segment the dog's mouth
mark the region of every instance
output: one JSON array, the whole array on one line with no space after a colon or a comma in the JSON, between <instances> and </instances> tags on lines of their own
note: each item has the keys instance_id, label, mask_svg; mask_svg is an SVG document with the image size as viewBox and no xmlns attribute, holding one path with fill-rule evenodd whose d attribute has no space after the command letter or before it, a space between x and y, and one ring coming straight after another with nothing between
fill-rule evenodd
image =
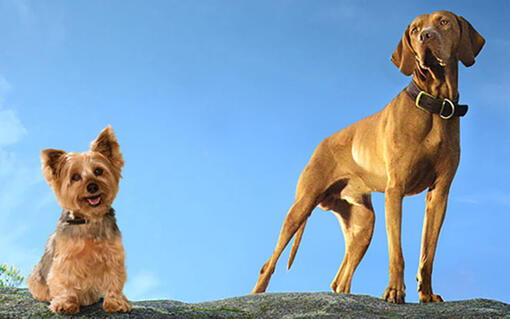
<instances>
[{"instance_id":1,"label":"dog's mouth","mask_svg":"<svg viewBox=\"0 0 510 319\"><path fill-rule=\"evenodd\" d=\"M86 197L84 198L88 203L91 207L96 207L100 205L102 200L101 195L96 195L94 196Z\"/></svg>"},{"instance_id":2,"label":"dog's mouth","mask_svg":"<svg viewBox=\"0 0 510 319\"><path fill-rule=\"evenodd\" d=\"M434 51L427 47L425 50L424 55L421 60L421 66L424 68L432 69L433 68L442 68L446 66L446 62L436 53Z\"/></svg>"},{"instance_id":3,"label":"dog's mouth","mask_svg":"<svg viewBox=\"0 0 510 319\"><path fill-rule=\"evenodd\" d=\"M439 78L443 76L445 71L444 69L447 65L445 59L441 58L439 54L432 49L428 47L424 49L424 50L419 59L419 63L420 67L424 73L427 71L434 74L435 76Z\"/></svg>"}]
</instances>

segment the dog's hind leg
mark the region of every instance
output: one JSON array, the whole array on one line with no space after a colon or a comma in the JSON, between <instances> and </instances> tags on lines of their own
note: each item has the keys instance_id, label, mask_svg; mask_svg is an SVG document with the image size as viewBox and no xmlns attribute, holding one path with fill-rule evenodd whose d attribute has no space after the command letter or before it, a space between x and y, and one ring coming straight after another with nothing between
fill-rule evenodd
<instances>
[{"instance_id":1,"label":"dog's hind leg","mask_svg":"<svg viewBox=\"0 0 510 319\"><path fill-rule=\"evenodd\" d=\"M276 264L283 251L293 236L297 233L296 244L293 249L291 255L291 262L297 250L302 233L304 229L304 225L307 219L329 190L338 193L345 185L345 181L339 179L335 180L331 179L336 165L336 161L331 155L330 147L326 139L318 146L308 164L303 171L298 182L296 193L296 200L288 212L284 221L276 246L271 257L262 267L256 284L251 294L264 292L275 269Z\"/></svg>"},{"instance_id":2,"label":"dog's hind leg","mask_svg":"<svg viewBox=\"0 0 510 319\"><path fill-rule=\"evenodd\" d=\"M45 247L45 251L39 263L35 267L32 272L29 276L27 280L28 287L30 291L34 298L40 301L46 302L50 302L52 298L50 292L47 281L47 277L53 262L54 250L55 245L54 234L49 237Z\"/></svg>"},{"instance_id":3,"label":"dog's hind leg","mask_svg":"<svg viewBox=\"0 0 510 319\"><path fill-rule=\"evenodd\" d=\"M30 275L27 280L28 287L31 293L34 298L40 301L46 302L50 302L51 298L48 286L45 279L41 277L37 269L35 269Z\"/></svg>"},{"instance_id":4,"label":"dog's hind leg","mask_svg":"<svg viewBox=\"0 0 510 319\"><path fill-rule=\"evenodd\" d=\"M354 273L357 267L364 255L371 241L375 220L375 215L371 203L370 194L361 195L362 200L361 203L352 204L344 200L339 198L335 200L330 208L335 214L339 221L344 235L345 245L345 253L343 261L338 271L336 276L331 285L333 292L342 293L350 293L351 281Z\"/></svg>"},{"instance_id":5,"label":"dog's hind leg","mask_svg":"<svg viewBox=\"0 0 510 319\"><path fill-rule=\"evenodd\" d=\"M317 204L315 196L306 196L296 201L290 209L286 217L280 233L276 247L271 257L263 266L260 271L260 274L257 282L251 294L264 292L268 285L270 278L274 271L277 262L281 254L298 229L306 220L310 215Z\"/></svg>"}]
</instances>

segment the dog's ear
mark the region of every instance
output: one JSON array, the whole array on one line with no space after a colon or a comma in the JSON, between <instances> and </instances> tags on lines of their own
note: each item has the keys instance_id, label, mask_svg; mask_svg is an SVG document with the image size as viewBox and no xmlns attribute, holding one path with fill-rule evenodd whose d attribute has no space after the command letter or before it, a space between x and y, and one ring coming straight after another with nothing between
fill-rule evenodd
<instances>
[{"instance_id":1,"label":"dog's ear","mask_svg":"<svg viewBox=\"0 0 510 319\"><path fill-rule=\"evenodd\" d=\"M90 149L94 152L98 152L105 156L112 164L115 169L118 170L120 176L120 171L124 164L122 153L120 151L120 147L118 143L113 130L111 126L107 126L98 136L91 144Z\"/></svg>"},{"instance_id":2,"label":"dog's ear","mask_svg":"<svg viewBox=\"0 0 510 319\"><path fill-rule=\"evenodd\" d=\"M481 50L485 43L485 39L477 32L467 20L460 16L457 17L457 18L461 32L459 44L457 51L457 57L467 68L475 63L475 58Z\"/></svg>"},{"instance_id":3,"label":"dog's ear","mask_svg":"<svg viewBox=\"0 0 510 319\"><path fill-rule=\"evenodd\" d=\"M407 76L410 76L413 72L416 65L415 60L415 55L410 43L409 34L409 25L403 35L401 40L397 46L391 57L391 60L400 71Z\"/></svg>"},{"instance_id":4,"label":"dog's ear","mask_svg":"<svg viewBox=\"0 0 510 319\"><path fill-rule=\"evenodd\" d=\"M49 149L45 149L41 151L40 156L42 167L43 174L46 180L50 185L58 179L61 168L65 162L65 158L66 152L62 150Z\"/></svg>"}]
</instances>

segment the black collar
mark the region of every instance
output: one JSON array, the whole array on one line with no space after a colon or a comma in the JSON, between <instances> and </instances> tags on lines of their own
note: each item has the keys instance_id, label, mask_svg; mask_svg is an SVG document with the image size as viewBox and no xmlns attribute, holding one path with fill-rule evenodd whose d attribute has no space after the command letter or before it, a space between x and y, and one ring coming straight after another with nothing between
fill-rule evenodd
<instances>
[{"instance_id":1,"label":"black collar","mask_svg":"<svg viewBox=\"0 0 510 319\"><path fill-rule=\"evenodd\" d=\"M66 216L63 220L63 222L69 225L81 225L86 224L90 221L89 220L79 216L75 216L73 212L71 211L66 211L65 216ZM104 215L113 215L114 217L114 209L110 207L109 211Z\"/></svg>"},{"instance_id":2,"label":"black collar","mask_svg":"<svg viewBox=\"0 0 510 319\"><path fill-rule=\"evenodd\" d=\"M423 110L431 113L438 114L441 118L446 120L451 118L455 116L458 117L463 116L467 113L468 107L467 105L462 105L458 104L458 97L453 100L437 98L430 94L420 89L414 81L412 81L406 89L407 94L415 101L415 105L419 108Z\"/></svg>"},{"instance_id":3,"label":"black collar","mask_svg":"<svg viewBox=\"0 0 510 319\"><path fill-rule=\"evenodd\" d=\"M66 211L65 213L65 217L63 221L65 223L69 225L80 225L88 223L88 220L80 216L76 216L72 211Z\"/></svg>"},{"instance_id":4,"label":"black collar","mask_svg":"<svg viewBox=\"0 0 510 319\"><path fill-rule=\"evenodd\" d=\"M86 224L88 221L86 219L80 218L67 218L69 219L65 219L64 222L70 225L77 225Z\"/></svg>"}]
</instances>

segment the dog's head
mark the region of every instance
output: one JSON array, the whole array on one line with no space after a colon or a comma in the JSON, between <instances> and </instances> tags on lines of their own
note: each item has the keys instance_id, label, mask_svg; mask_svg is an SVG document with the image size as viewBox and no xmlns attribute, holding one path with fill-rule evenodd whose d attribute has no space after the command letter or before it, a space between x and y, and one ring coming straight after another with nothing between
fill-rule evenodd
<instances>
[{"instance_id":1,"label":"dog's head","mask_svg":"<svg viewBox=\"0 0 510 319\"><path fill-rule=\"evenodd\" d=\"M45 178L54 191L59 203L64 209L76 212L86 217L99 217L108 211L118 191L118 187L121 176L121 169L124 164L123 157L119 150L119 146L112 128L108 125L91 144L90 150L82 153L67 153L61 150L45 149L41 153L42 170Z\"/></svg>"},{"instance_id":2,"label":"dog's head","mask_svg":"<svg viewBox=\"0 0 510 319\"><path fill-rule=\"evenodd\" d=\"M421 15L415 19L407 28L400 42L392 55L391 60L405 75L411 75L417 68L424 73L429 72L434 74L436 78L445 73L443 68L456 64L460 60L466 66L470 66L474 64L475 58L482 48L485 42L484 38L475 30L467 20L448 11L437 11L433 13Z\"/></svg>"}]
</instances>

